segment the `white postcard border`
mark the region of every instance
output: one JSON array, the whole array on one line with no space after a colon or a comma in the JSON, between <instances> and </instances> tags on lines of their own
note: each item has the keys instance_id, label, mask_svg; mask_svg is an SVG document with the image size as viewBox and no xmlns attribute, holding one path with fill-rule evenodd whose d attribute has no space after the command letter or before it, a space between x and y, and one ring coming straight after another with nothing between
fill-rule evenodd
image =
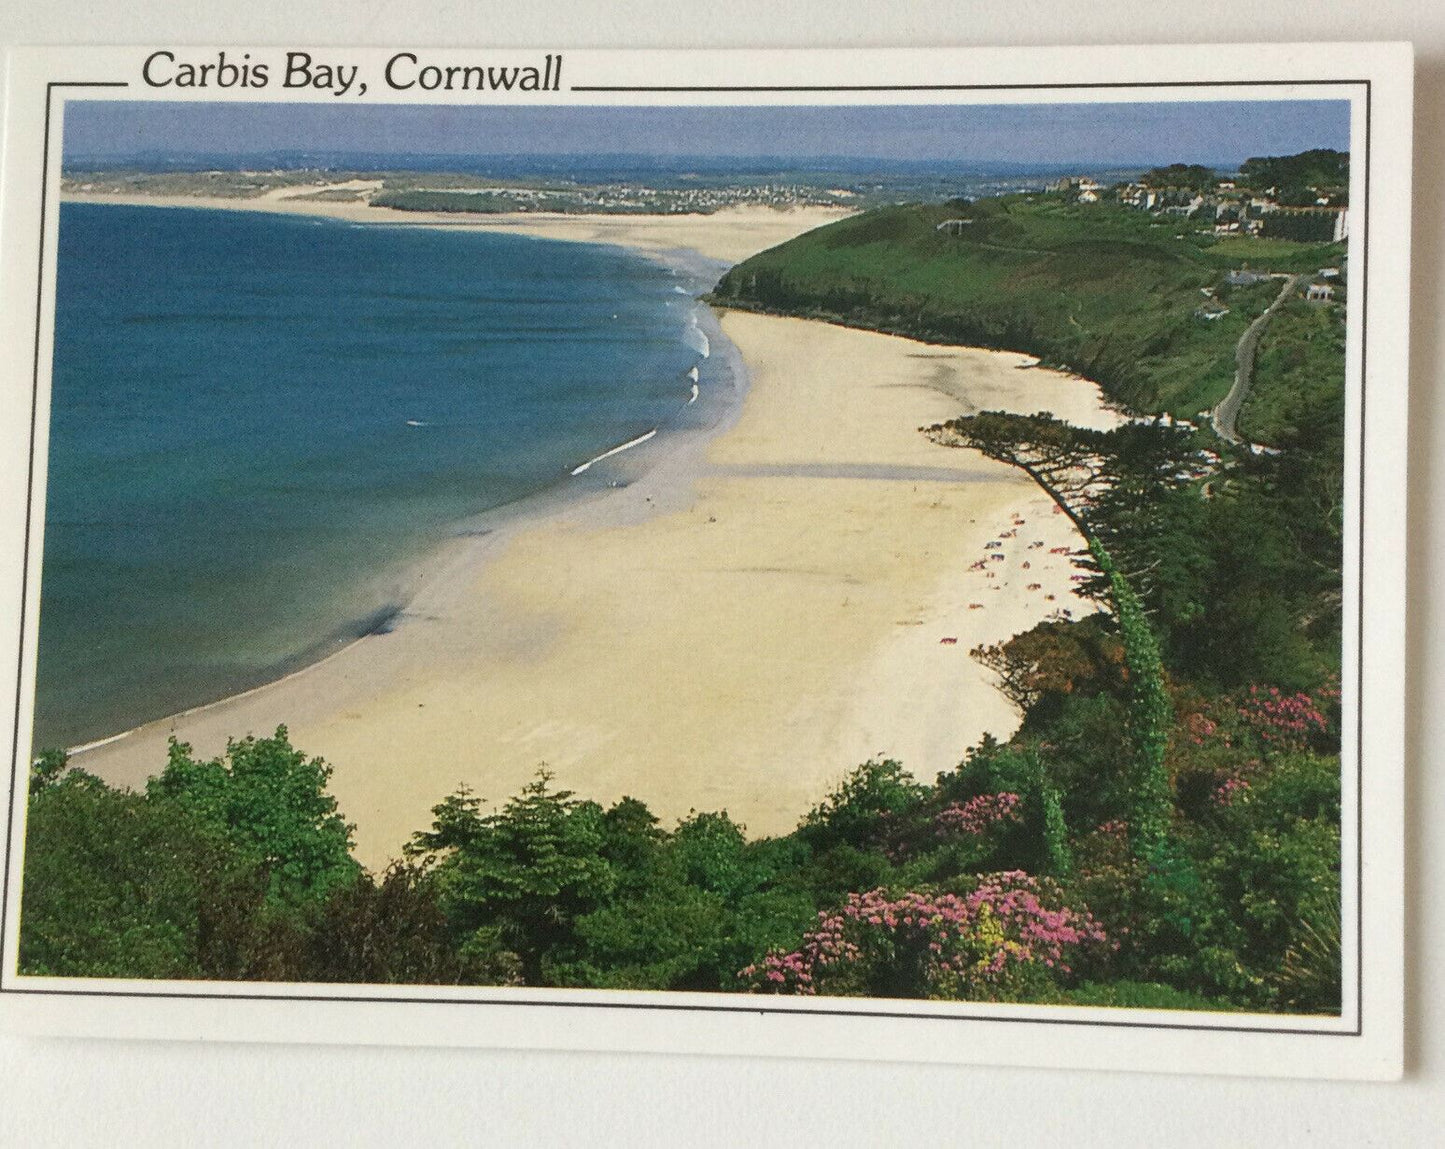
<instances>
[{"instance_id":1,"label":"white postcard border","mask_svg":"<svg viewBox=\"0 0 1445 1149\"><path fill-rule=\"evenodd\" d=\"M1348 477L1346 519L1361 528L1346 546L1346 618L1357 611L1359 630L1346 626L1345 666L1359 669L1344 736L1345 810L1342 828L1347 913L1346 1009L1339 1019L915 1002L809 1002L733 995L94 981L21 977L15 971L24 801L8 806L4 945L0 955L0 1024L26 1032L245 1040L470 1045L871 1058L1379 1079L1399 1076L1402 1038L1405 442L1411 60L1408 46L1352 44L1129 48L714 52L561 52L572 88L542 95L487 94L487 102L668 104L1022 102L1321 98L1338 91L1352 100L1352 150L1368 157L1354 171L1351 259L1364 290L1350 294L1347 458L1360 462ZM29 713L34 687L34 652L45 461L44 428L47 424L61 118L66 98L335 102L325 92L151 88L137 83L148 49L19 49L9 57L3 182L0 186L1 399L7 412L0 471L0 601L25 605L24 624L12 607L0 611L0 646L16 688L0 691L0 729L15 733L13 786L23 796L28 746L16 717ZM541 53L410 48L418 57L454 63L514 64ZM416 94L380 89L363 97L375 103L477 102L477 93ZM392 51L314 48L316 58L341 58L379 76ZM225 51L279 59L289 48L240 47ZM164 49L202 59L220 49Z\"/></svg>"}]
</instances>

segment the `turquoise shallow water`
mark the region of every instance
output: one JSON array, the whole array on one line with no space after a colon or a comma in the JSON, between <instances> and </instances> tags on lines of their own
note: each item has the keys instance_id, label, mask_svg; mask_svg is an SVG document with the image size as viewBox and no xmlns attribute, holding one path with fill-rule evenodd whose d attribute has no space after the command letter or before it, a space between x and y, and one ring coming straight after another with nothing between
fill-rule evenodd
<instances>
[{"instance_id":1,"label":"turquoise shallow water","mask_svg":"<svg viewBox=\"0 0 1445 1149\"><path fill-rule=\"evenodd\" d=\"M469 517L558 484L605 484L605 465L569 478L576 465L650 430L684 423L699 351L691 284L659 265L613 249L475 233L384 227L261 213L67 204L62 207L35 733L35 746L75 745L258 684L369 629L395 609L403 571Z\"/></svg>"}]
</instances>

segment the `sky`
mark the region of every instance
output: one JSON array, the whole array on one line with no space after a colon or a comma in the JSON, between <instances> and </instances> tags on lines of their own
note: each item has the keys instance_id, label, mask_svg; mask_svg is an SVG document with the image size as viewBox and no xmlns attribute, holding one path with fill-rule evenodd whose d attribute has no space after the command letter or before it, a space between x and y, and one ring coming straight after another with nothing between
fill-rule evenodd
<instances>
[{"instance_id":1,"label":"sky","mask_svg":"<svg viewBox=\"0 0 1445 1149\"><path fill-rule=\"evenodd\" d=\"M604 154L654 158L700 156L810 160L832 157L884 160L1053 166L1074 163L1123 168L1173 162L1233 164L1252 156L1290 154L1319 146L1349 150L1349 105L1343 101L1204 102L928 106L696 107L425 106L401 105L70 101L65 110L65 158L113 161L148 155L226 157L243 165L246 157L292 153L396 155L545 156Z\"/></svg>"}]
</instances>

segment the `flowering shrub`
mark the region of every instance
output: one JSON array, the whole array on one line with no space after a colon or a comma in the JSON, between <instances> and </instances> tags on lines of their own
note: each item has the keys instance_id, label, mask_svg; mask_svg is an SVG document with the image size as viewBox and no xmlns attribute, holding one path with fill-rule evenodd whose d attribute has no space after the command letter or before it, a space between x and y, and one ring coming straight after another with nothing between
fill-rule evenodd
<instances>
[{"instance_id":1,"label":"flowering shrub","mask_svg":"<svg viewBox=\"0 0 1445 1149\"><path fill-rule=\"evenodd\" d=\"M1183 732L1194 746L1202 746L1219 732L1220 728L1218 723L1202 712L1192 712L1183 716L1181 723ZM1230 740L1227 733L1221 736L1226 746Z\"/></svg>"},{"instance_id":2,"label":"flowering shrub","mask_svg":"<svg viewBox=\"0 0 1445 1149\"><path fill-rule=\"evenodd\" d=\"M942 838L951 837L959 834L980 835L990 827L1002 822L1020 823L1023 819L1019 810L1020 796L1012 791L988 794L981 794L963 803L952 803L938 813L933 822L935 835Z\"/></svg>"},{"instance_id":3,"label":"flowering shrub","mask_svg":"<svg viewBox=\"0 0 1445 1149\"><path fill-rule=\"evenodd\" d=\"M1069 972L1068 958L1080 947L1105 943L1105 930L1089 913L1060 906L1058 886L1018 870L982 876L976 888L965 896L914 891L893 895L882 889L850 895L841 910L820 912L818 925L806 934L798 951L772 952L737 976L754 992L866 996L1009 1000L1023 981L1050 970Z\"/></svg>"},{"instance_id":4,"label":"flowering shrub","mask_svg":"<svg viewBox=\"0 0 1445 1149\"><path fill-rule=\"evenodd\" d=\"M1263 688L1252 684L1238 708L1238 715L1269 747L1302 750L1329 733L1329 723L1320 706L1310 695L1300 692L1286 694L1276 687Z\"/></svg>"},{"instance_id":5,"label":"flowering shrub","mask_svg":"<svg viewBox=\"0 0 1445 1149\"><path fill-rule=\"evenodd\" d=\"M1215 789L1213 799L1216 805L1227 806L1232 805L1235 801L1244 797L1250 788L1249 782L1238 776L1229 776Z\"/></svg>"}]
</instances>

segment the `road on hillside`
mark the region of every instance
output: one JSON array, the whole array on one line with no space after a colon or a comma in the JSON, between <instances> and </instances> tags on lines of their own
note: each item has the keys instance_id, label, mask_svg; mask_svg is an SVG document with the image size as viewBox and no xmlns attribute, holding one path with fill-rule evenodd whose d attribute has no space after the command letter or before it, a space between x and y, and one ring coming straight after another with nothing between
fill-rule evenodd
<instances>
[{"instance_id":1,"label":"road on hillside","mask_svg":"<svg viewBox=\"0 0 1445 1149\"><path fill-rule=\"evenodd\" d=\"M1290 297L1305 276L1298 274L1288 277L1276 298L1262 314L1248 327L1236 346L1236 372L1234 382L1229 392L1211 413L1212 424L1217 435L1236 446L1245 442L1236 432L1236 422L1240 408L1248 394L1252 380L1257 348L1262 332L1275 311Z\"/></svg>"}]
</instances>

